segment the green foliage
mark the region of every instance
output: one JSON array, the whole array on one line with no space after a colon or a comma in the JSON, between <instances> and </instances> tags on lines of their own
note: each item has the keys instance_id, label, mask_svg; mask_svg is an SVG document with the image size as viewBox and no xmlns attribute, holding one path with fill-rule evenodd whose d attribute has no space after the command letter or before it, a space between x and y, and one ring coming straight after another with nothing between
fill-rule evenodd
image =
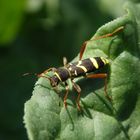
<instances>
[{"instance_id":1,"label":"green foliage","mask_svg":"<svg viewBox=\"0 0 140 140\"><path fill-rule=\"evenodd\" d=\"M46 2L45 4L43 0L27 0L24 4L24 1L16 0L6 1L8 0L1 0L0 3L0 17L1 15L0 22L0 77L0 108L1 112L0 119L0 140L23 140L27 139L27 135L26 130L23 123L24 105L25 101L30 98L33 86L33 84L36 79L34 75L23 77L21 75L27 72L35 73L39 73L52 65L57 66L61 66L63 56L65 56L70 60L79 52L80 46L84 40L88 39L95 30L101 25L107 21L111 20L112 18L106 15L100 13L100 12L94 1L89 0L85 1L66 0L58 1L54 2L54 5L51 4L47 5L47 1L51 2L53 0L45 0ZM30 2L31 6L37 2L40 4L36 4L38 8L29 10L29 6L26 2ZM94 18L97 16L96 23Z\"/></svg>"},{"instance_id":2,"label":"green foliage","mask_svg":"<svg viewBox=\"0 0 140 140\"><path fill-rule=\"evenodd\" d=\"M138 0L111 0L113 1L107 0L96 0L96 2L100 9L103 13L109 13L107 14L114 16L112 17L117 17L124 14L125 11L124 10L122 7L127 1L131 1L132 2L137 3L140 1Z\"/></svg>"},{"instance_id":3,"label":"green foliage","mask_svg":"<svg viewBox=\"0 0 140 140\"><path fill-rule=\"evenodd\" d=\"M1 0L0 3L0 44L12 43L10 42L14 40L17 35L17 34L19 30L19 28L21 24L22 19L25 6L25 0L20 1L18 0L14 0L10 1L6 0Z\"/></svg>"},{"instance_id":4,"label":"green foliage","mask_svg":"<svg viewBox=\"0 0 140 140\"><path fill-rule=\"evenodd\" d=\"M89 42L85 53L84 58L97 56L101 56L108 57L110 61L110 67L103 70L108 72L108 91L107 91L112 98L112 103L107 100L104 96L104 92L103 88L104 84L103 80L99 79L99 80L78 79L77 83L82 87L81 100L80 104L82 108L82 112L78 112L75 103L75 99L77 96L76 92L71 89L71 91L67 100L68 104L67 110L63 105L63 97L65 92L63 87L59 85L61 99L55 91L50 85L48 80L44 78L40 78L37 82L34 89L33 94L30 100L25 103L25 114L24 118L25 124L28 134L30 140L39 140L52 139L83 140L87 139L89 140L93 139L100 140L125 140L129 139L134 140L138 140L140 137L140 126L139 128L140 120L140 93L139 95L140 87L140 63L139 59L140 53L139 48L140 50L139 41L140 41L139 34L139 28L140 20L139 13L140 5L135 5L131 3L127 3L125 7L127 11L125 15L110 22L102 26L97 32L94 36L100 36L112 32L119 27L124 26L124 30L118 33L114 36L94 41Z\"/></svg>"}]
</instances>

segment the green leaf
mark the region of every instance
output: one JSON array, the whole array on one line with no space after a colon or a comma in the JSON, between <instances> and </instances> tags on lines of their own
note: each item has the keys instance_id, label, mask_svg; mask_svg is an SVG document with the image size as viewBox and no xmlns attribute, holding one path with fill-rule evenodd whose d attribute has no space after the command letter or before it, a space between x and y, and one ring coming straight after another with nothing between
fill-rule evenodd
<instances>
[{"instance_id":1,"label":"green leaf","mask_svg":"<svg viewBox=\"0 0 140 140\"><path fill-rule=\"evenodd\" d=\"M19 31L19 28L21 24L23 14L24 10L25 2L24 0L21 1L17 0L7 1L9 0L1 0L0 3L0 44L4 44L9 43L14 40L16 36L18 31Z\"/></svg>"},{"instance_id":2,"label":"green leaf","mask_svg":"<svg viewBox=\"0 0 140 140\"><path fill-rule=\"evenodd\" d=\"M103 13L107 13L112 16L115 17L117 17L123 15L125 12L123 8L121 8L123 4L124 5L127 1L132 1L130 2L134 1L132 2L137 3L140 1L138 0L111 0L113 1L107 0L100 0L96 1L96 2L100 9Z\"/></svg>"},{"instance_id":3,"label":"green leaf","mask_svg":"<svg viewBox=\"0 0 140 140\"><path fill-rule=\"evenodd\" d=\"M117 17L124 14L124 9L119 7L123 7L121 6L127 1L129 0L112 0L114 1L106 0L99 0L97 1L96 1L98 5L102 12L107 13L113 16L113 17ZM116 6L113 6L114 5Z\"/></svg>"},{"instance_id":4,"label":"green leaf","mask_svg":"<svg viewBox=\"0 0 140 140\"><path fill-rule=\"evenodd\" d=\"M119 27L124 26L123 30L110 37L98 40L88 42L83 58L86 58L98 56L107 57L110 62L110 66L98 71L101 72L107 72L108 76L107 93L113 98L111 103L104 95L104 80L100 79L90 79L80 78L75 81L82 87L81 99L80 103L82 110L81 112L78 111L75 103L77 95L77 93L71 88L67 101L68 105L66 110L63 104L63 98L65 94L65 90L63 86L58 86L59 94L51 87L49 81L44 78L39 78L35 86L31 99L25 103L25 114L24 118L25 126L27 130L28 136L30 140L44 140L48 139L63 140L63 139L70 140L93 140L91 139L100 140L126 140L130 139L132 140L136 140L140 139L140 93L139 95L140 89L140 59L139 61L140 52L139 39L140 41L139 32L139 21L140 17L139 13L140 5L135 5L131 3L126 3L125 8L127 11L126 15L116 19L102 26L97 32L94 36L99 36L111 33Z\"/></svg>"}]
</instances>

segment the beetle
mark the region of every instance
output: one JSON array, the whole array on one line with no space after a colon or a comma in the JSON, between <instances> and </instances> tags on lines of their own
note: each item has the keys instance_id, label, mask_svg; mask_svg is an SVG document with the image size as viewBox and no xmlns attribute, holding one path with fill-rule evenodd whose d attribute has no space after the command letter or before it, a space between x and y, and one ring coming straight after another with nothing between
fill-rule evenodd
<instances>
[{"instance_id":1,"label":"beetle","mask_svg":"<svg viewBox=\"0 0 140 140\"><path fill-rule=\"evenodd\" d=\"M109 64L109 60L107 58L101 57L93 57L87 58L82 60L82 57L85 50L87 46L87 43L90 41L96 40L112 36L118 32L124 29L124 26L121 26L111 33L100 36L90 40L84 42L81 48L79 56L79 61L70 63L67 63L67 60L64 56L63 61L64 66L63 67L55 68L53 67L46 70L40 74L36 75L39 77L43 77L49 79L52 87L56 87L58 86L60 82L64 83L66 91L64 98L64 103L65 109L67 106L67 102L66 102L69 91L69 86L67 82L67 81L69 78L75 90L77 91L78 95L76 102L79 111L81 109L79 101L80 99L81 89L79 85L73 81L76 78L82 76L89 78L104 78L105 80L105 87L104 85L105 96L106 96L110 99L106 91L107 87L107 73L100 73L94 74L93 72L100 69ZM46 76L48 72L49 72L52 71L53 73L54 74L50 77Z\"/></svg>"}]
</instances>

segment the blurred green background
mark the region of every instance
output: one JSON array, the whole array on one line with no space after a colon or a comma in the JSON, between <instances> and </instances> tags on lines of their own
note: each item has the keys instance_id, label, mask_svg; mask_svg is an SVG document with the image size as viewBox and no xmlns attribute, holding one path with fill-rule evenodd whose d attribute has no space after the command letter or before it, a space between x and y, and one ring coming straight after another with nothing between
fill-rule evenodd
<instances>
[{"instance_id":1,"label":"blurred green background","mask_svg":"<svg viewBox=\"0 0 140 140\"><path fill-rule=\"evenodd\" d=\"M25 72L39 73L43 71L49 67L53 66L57 67L62 65L62 59L65 55L68 59L70 61L77 55L83 42L91 37L100 26L112 20L114 15L121 15L114 10L111 14L108 14L103 2L103 0L25 0L9 0L0 0L0 140L23 140L27 139L26 131L23 123L24 103L31 97L34 84L37 79L35 76L30 76L22 77L22 74L27 73Z\"/></svg>"}]
</instances>

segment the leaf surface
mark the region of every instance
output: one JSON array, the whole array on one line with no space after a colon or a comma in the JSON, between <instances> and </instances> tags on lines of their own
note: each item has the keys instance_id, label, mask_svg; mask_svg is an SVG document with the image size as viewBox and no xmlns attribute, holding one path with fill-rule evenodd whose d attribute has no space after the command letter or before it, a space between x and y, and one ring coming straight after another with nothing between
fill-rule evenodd
<instances>
[{"instance_id":1,"label":"leaf surface","mask_svg":"<svg viewBox=\"0 0 140 140\"><path fill-rule=\"evenodd\" d=\"M104 79L90 79L80 78L76 80L82 89L80 105L81 105L82 111L80 112L78 111L75 103L77 95L77 93L71 88L67 101L68 105L66 110L63 104L63 98L65 94L65 90L63 86L58 86L59 92L59 96L57 93L50 85L49 81L45 78L40 78L35 85L35 87L31 99L25 103L25 113L24 120L28 135L30 140L43 140L47 139L64 140L62 139L71 140L87 140L85 139L92 140L127 140L129 139L134 140L138 140L140 137L140 94L139 96L140 88L140 59L139 61L140 52L139 39L140 41L139 32L139 21L140 17L139 13L140 5L135 5L131 3L127 3L125 7L127 11L125 15L110 22L106 24L99 28L94 37L103 35L111 33L119 27L124 26L123 30L110 37L100 39L88 42L83 58L96 57L96 56L109 58L110 65L101 70L98 71L98 73L103 72L108 74L107 93L113 98L111 103L104 95ZM76 57L74 61L79 60Z\"/></svg>"},{"instance_id":2,"label":"leaf surface","mask_svg":"<svg viewBox=\"0 0 140 140\"><path fill-rule=\"evenodd\" d=\"M16 36L18 31L19 31L19 28L21 24L22 19L25 6L25 1L23 0L22 1L16 0L9 1L7 0L1 0L0 3L0 22L1 20L0 25L0 43L3 44L9 43L14 40Z\"/></svg>"}]
</instances>

